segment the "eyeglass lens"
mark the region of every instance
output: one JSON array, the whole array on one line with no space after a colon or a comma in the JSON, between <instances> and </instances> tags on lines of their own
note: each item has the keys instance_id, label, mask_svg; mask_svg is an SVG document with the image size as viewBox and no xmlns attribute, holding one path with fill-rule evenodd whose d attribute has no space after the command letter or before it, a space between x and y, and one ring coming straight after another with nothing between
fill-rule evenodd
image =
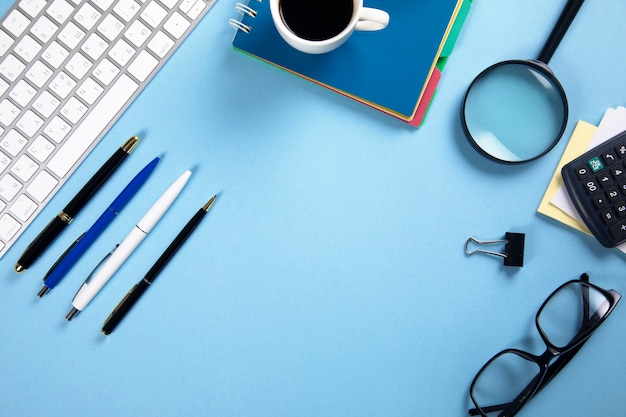
<instances>
[{"instance_id":1,"label":"eyeglass lens","mask_svg":"<svg viewBox=\"0 0 626 417\"><path fill-rule=\"evenodd\" d=\"M583 333L593 326L607 314L610 308L611 301L607 299L605 295L593 287L580 282L576 282L562 288L550 298L541 311L538 317L538 323L545 336L555 346L562 349L567 347ZM584 319L584 328L582 328Z\"/></svg>"},{"instance_id":2,"label":"eyeglass lens","mask_svg":"<svg viewBox=\"0 0 626 417\"><path fill-rule=\"evenodd\" d=\"M511 351L505 351L496 356L478 376L473 387L472 396L483 413L492 413L499 415L524 391L528 390L532 383L531 395L538 384L537 378L540 373L540 366L531 359Z\"/></svg>"},{"instance_id":3,"label":"eyeglass lens","mask_svg":"<svg viewBox=\"0 0 626 417\"><path fill-rule=\"evenodd\" d=\"M554 78L530 63L522 61L511 61L490 68L481 74L474 82L466 95L463 118L469 136L479 150L498 160L508 162L522 162L536 158L551 149L561 136L567 116L567 103L562 88Z\"/></svg>"}]
</instances>

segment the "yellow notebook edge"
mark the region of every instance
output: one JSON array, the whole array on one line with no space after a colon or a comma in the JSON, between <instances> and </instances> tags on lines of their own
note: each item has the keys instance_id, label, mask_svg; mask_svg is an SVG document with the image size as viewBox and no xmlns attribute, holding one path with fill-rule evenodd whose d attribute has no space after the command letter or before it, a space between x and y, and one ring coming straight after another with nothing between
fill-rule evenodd
<instances>
[{"instance_id":1,"label":"yellow notebook edge","mask_svg":"<svg viewBox=\"0 0 626 417\"><path fill-rule=\"evenodd\" d=\"M566 213L550 202L563 183L561 175L561 170L563 166L586 151L598 127L583 121L578 121L571 136L564 152L558 164L538 207L537 212L541 214L586 234L592 235L588 228L583 224Z\"/></svg>"}]
</instances>

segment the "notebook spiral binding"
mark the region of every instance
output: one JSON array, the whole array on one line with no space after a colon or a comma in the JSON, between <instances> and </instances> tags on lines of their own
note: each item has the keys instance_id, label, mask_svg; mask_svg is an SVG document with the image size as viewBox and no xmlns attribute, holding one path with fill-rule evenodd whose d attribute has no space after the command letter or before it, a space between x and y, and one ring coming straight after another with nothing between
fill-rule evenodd
<instances>
[{"instance_id":1,"label":"notebook spiral binding","mask_svg":"<svg viewBox=\"0 0 626 417\"><path fill-rule=\"evenodd\" d=\"M257 16L257 11L248 5L240 2L237 2L235 6L235 10L241 14L241 18L247 15L253 18ZM229 25L235 29L240 30L246 33L250 33L252 26L245 24L240 20L230 18L229 21ZM255 0L260 2L263 0Z\"/></svg>"}]
</instances>

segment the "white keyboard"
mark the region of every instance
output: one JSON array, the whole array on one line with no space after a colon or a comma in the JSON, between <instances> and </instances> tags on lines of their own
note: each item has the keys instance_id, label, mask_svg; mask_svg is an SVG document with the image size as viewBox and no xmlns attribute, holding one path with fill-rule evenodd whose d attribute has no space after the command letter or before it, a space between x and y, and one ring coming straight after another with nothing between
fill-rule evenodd
<instances>
[{"instance_id":1,"label":"white keyboard","mask_svg":"<svg viewBox=\"0 0 626 417\"><path fill-rule=\"evenodd\" d=\"M62 185L213 5L216 0L18 0L8 10L0 22L0 259Z\"/></svg>"}]
</instances>

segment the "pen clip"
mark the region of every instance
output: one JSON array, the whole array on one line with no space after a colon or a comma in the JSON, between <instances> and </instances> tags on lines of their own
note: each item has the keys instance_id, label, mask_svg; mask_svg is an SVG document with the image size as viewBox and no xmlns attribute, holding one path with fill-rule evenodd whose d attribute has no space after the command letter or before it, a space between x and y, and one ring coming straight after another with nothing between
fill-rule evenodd
<instances>
[{"instance_id":1,"label":"pen clip","mask_svg":"<svg viewBox=\"0 0 626 417\"><path fill-rule=\"evenodd\" d=\"M138 284L135 284L127 293L122 299L116 306L110 314L105 321L105 325L109 322L114 315L118 312L121 306L122 306L135 290L138 286Z\"/></svg>"},{"instance_id":2,"label":"pen clip","mask_svg":"<svg viewBox=\"0 0 626 417\"><path fill-rule=\"evenodd\" d=\"M108 259L115 251L119 246L119 244L116 244L114 248L105 255L98 263L90 273L87 277L84 282L84 284L88 284L92 278L96 273Z\"/></svg>"},{"instance_id":3,"label":"pen clip","mask_svg":"<svg viewBox=\"0 0 626 417\"><path fill-rule=\"evenodd\" d=\"M43 279L45 281L48 276L55 270L62 261L70 252L79 241L85 236L86 232L84 232L71 244L65 250L49 269Z\"/></svg>"}]
</instances>

